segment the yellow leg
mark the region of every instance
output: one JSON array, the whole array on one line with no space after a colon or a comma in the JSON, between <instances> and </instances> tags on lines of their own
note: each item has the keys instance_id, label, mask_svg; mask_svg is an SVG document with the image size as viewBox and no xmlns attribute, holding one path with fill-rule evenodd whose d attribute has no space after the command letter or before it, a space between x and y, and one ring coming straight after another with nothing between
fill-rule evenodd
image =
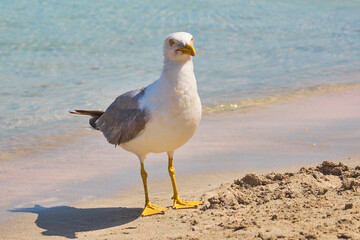
<instances>
[{"instance_id":1,"label":"yellow leg","mask_svg":"<svg viewBox=\"0 0 360 240\"><path fill-rule=\"evenodd\" d=\"M147 184L147 174L144 168L144 164L142 162L141 164L141 175L143 183L145 194L145 205L144 209L142 213L142 216L148 216L158 214L164 214L164 212L169 208L163 207L161 207L151 204L149 200Z\"/></svg>"},{"instance_id":2,"label":"yellow leg","mask_svg":"<svg viewBox=\"0 0 360 240\"><path fill-rule=\"evenodd\" d=\"M174 195L173 195L172 199L174 199L173 208L175 209L190 208L194 208L198 206L196 205L201 205L204 203L202 202L192 202L184 201L179 198L175 177L175 170L173 164L173 158L171 157L169 157L169 161L168 168L169 173L172 183Z\"/></svg>"}]
</instances>

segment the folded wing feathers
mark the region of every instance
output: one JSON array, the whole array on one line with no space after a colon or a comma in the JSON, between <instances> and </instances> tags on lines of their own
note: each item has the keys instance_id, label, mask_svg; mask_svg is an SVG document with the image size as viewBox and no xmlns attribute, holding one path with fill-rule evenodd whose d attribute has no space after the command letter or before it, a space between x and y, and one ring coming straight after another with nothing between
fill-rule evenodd
<instances>
[{"instance_id":1,"label":"folded wing feathers","mask_svg":"<svg viewBox=\"0 0 360 240\"><path fill-rule=\"evenodd\" d=\"M139 109L139 100L145 93L145 89L141 89L128 92L121 95L109 106L105 112L96 110L76 110L71 114L87 115L92 117L89 121L90 125L96 129L100 130L107 139L109 143L117 145L130 141L141 133L144 129L146 124L150 119L150 113L145 109Z\"/></svg>"},{"instance_id":2,"label":"folded wing feathers","mask_svg":"<svg viewBox=\"0 0 360 240\"><path fill-rule=\"evenodd\" d=\"M146 124L150 119L150 115L147 110L143 109L139 109L139 101L141 97L145 94L145 89L137 90L125 93L117 98L106 110L104 114L96 121L96 125L99 130L104 134L109 143L117 145L123 143L127 142L131 140L140 134L144 129Z\"/></svg>"}]
</instances>

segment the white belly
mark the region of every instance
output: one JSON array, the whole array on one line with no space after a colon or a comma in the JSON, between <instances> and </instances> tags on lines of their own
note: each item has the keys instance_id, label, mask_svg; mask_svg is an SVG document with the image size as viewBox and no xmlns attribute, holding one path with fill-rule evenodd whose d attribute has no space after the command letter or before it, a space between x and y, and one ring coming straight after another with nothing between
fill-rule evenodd
<instances>
[{"instance_id":1,"label":"white belly","mask_svg":"<svg viewBox=\"0 0 360 240\"><path fill-rule=\"evenodd\" d=\"M169 103L161 105L152 109L152 115L151 119L147 124L144 131L138 136L129 142L119 145L124 149L133 153L144 156L149 153L157 153L173 151L186 143L193 135L200 121L202 109L201 108L201 103L197 93L192 96L182 96L182 99L177 99L174 104Z\"/></svg>"}]
</instances>

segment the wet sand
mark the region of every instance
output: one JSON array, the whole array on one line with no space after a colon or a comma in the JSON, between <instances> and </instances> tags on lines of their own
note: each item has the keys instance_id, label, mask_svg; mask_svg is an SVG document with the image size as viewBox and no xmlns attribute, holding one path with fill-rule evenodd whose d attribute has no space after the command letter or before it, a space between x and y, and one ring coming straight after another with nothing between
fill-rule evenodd
<instances>
[{"instance_id":1,"label":"wet sand","mask_svg":"<svg viewBox=\"0 0 360 240\"><path fill-rule=\"evenodd\" d=\"M254 214L254 211L239 212L230 208L210 210L168 210L166 214L147 218L139 218L143 205L143 192L136 158L130 154L106 144L101 135L94 131L88 131L88 138L80 143L69 146L66 152L60 149L34 156L31 164L25 160L8 163L2 171L0 191L0 201L3 212L0 230L0 239L49 239L77 238L82 239L169 239L178 237L178 239L210 239L211 236L237 238L241 232L232 228L224 228L218 225L231 226L223 218L230 211L234 218L238 214L246 217L247 212ZM325 160L341 160L354 167L359 160L357 156L360 137L360 90L355 90L340 92L306 98L298 101L273 105L246 113L233 113L205 116L198 131L192 140L175 153L175 164L176 174L181 194L185 200L198 200L206 193L215 189L222 183L230 183L243 177L248 173L295 172L302 166L314 166ZM156 205L171 206L171 185L167 175L166 155L150 155L146 162L149 179L150 198ZM266 220L257 220L254 229L248 225L244 228L249 230L241 237L253 239L255 235L260 239L267 237L292 236L274 231L266 232ZM336 201L346 204L351 200L351 195L338 197ZM254 230L259 224L264 233ZM358 211L356 202L350 211ZM277 208L271 207L269 213L275 212ZM339 210L339 217L346 213ZM316 237L323 236L318 234L312 234ZM211 214L215 210L219 212Z\"/></svg>"}]
</instances>

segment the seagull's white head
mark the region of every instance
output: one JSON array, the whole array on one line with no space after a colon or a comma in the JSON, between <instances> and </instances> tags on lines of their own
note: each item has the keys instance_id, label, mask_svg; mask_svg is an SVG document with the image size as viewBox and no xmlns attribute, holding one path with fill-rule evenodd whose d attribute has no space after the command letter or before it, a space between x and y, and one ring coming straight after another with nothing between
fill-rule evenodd
<instances>
[{"instance_id":1,"label":"seagull's white head","mask_svg":"<svg viewBox=\"0 0 360 240\"><path fill-rule=\"evenodd\" d=\"M170 60L178 62L185 62L189 60L194 56L196 55L196 52L193 46L193 42L194 40L192 35L188 33L184 32L177 32L175 33L169 34L166 38L164 42L164 54L165 60Z\"/></svg>"}]
</instances>

